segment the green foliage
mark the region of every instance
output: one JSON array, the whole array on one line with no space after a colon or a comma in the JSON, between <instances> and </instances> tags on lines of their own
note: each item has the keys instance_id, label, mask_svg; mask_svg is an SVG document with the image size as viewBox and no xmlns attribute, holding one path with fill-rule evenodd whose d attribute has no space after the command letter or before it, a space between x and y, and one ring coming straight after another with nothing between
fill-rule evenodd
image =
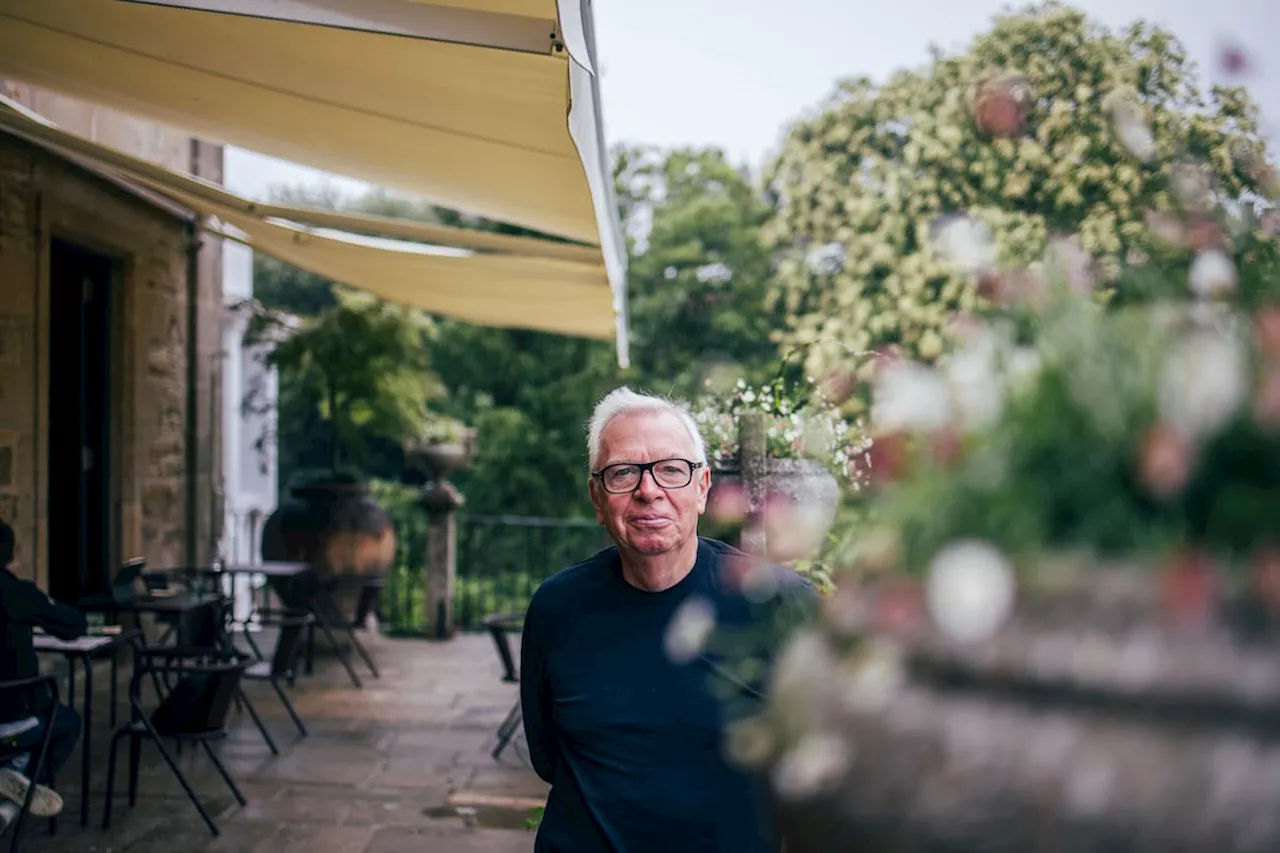
<instances>
[{"instance_id":1,"label":"green foliage","mask_svg":"<svg viewBox=\"0 0 1280 853\"><path fill-rule=\"evenodd\" d=\"M311 317L299 319L268 310L257 310L250 326L248 339L272 344L266 361L279 370L281 388L316 407L317 418L329 431L331 467L335 470L350 462L359 463L366 435L401 443L422 435L428 420L427 400L439 393L437 382L430 372L426 353L433 326L420 313L393 306L366 295L342 289L335 291L336 303Z\"/></svg>"},{"instance_id":2,"label":"green foliage","mask_svg":"<svg viewBox=\"0 0 1280 853\"><path fill-rule=\"evenodd\" d=\"M777 352L769 337L775 323L764 305L770 263L758 235L769 208L744 172L731 166L719 151L678 151L667 155L651 149L622 149L617 156L618 195L631 240L631 304L633 323L633 370L619 372L611 344L529 331L485 328L438 318L423 348L443 394L432 401L434 411L478 430L472 467L453 476L473 513L592 517L585 484L585 426L599 397L622 382L664 393L691 395L699 389L710 356L739 372L764 376ZM381 192L347 200L325 190L285 188L272 194L281 203L347 210L512 233L529 233ZM317 450L328 445L318 433L326 410L317 383L281 383L280 424L281 471L317 464ZM255 292L267 307L308 317L319 316L338 305L333 284L269 260L257 260ZM366 467L371 475L392 479L400 476L401 457L362 427L356 431L367 439Z\"/></svg>"},{"instance_id":3,"label":"green foliage","mask_svg":"<svg viewBox=\"0 0 1280 853\"><path fill-rule=\"evenodd\" d=\"M771 372L778 347L770 340L778 325L766 301L772 268L769 252L760 240L760 228L771 213L765 199L746 171L732 165L719 149L678 149L668 152L646 147L623 148L616 153L615 178L621 214L630 238L630 284L634 373L649 380L655 390L687 397L697 394L709 368L722 364L753 380Z\"/></svg>"},{"instance_id":4,"label":"green foliage","mask_svg":"<svg viewBox=\"0 0 1280 853\"><path fill-rule=\"evenodd\" d=\"M896 74L880 85L864 77L843 82L819 115L795 124L767 178L778 203L766 237L778 253L777 295L791 322L785 341L812 348L810 367L816 372L848 361L850 354L899 344L910 356L932 361L944 351L950 315L980 307L979 282L982 277L1041 258L1053 235L1076 235L1097 266L1106 293L1116 289L1123 264L1130 253L1156 250L1143 222L1146 210L1171 211L1190 192L1229 201L1268 191L1256 108L1242 90L1215 88L1205 96L1192 82L1194 69L1176 38L1142 22L1119 34L1108 32L1066 6L1051 2L997 18L994 27L959 55L936 54L931 65ZM990 230L990 244L967 247L975 257L963 269L942 254L933 238L941 217L963 212Z\"/></svg>"}]
</instances>

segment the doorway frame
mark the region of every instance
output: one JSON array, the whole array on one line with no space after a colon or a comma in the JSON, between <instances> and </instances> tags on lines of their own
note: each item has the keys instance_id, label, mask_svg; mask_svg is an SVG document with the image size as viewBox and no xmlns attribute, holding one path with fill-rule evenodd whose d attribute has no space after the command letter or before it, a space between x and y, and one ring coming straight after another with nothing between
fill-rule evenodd
<instances>
[{"instance_id":1,"label":"doorway frame","mask_svg":"<svg viewBox=\"0 0 1280 853\"><path fill-rule=\"evenodd\" d=\"M128 355L132 348L129 287L133 270L133 256L116 242L115 227L110 221L53 200L42 193L40 203L38 309L36 360L37 421L35 454L38 531L35 553L37 583L44 589L50 589L52 568L49 564L50 498L48 451L51 418L50 349L52 342L52 262L54 241L64 242L109 261L107 318L108 334L107 346L106 435L107 452L105 544L107 569L120 563L128 540L123 510L125 498L123 473L133 457L125 425L125 414L133 409L132 384L127 379L132 369Z\"/></svg>"}]
</instances>

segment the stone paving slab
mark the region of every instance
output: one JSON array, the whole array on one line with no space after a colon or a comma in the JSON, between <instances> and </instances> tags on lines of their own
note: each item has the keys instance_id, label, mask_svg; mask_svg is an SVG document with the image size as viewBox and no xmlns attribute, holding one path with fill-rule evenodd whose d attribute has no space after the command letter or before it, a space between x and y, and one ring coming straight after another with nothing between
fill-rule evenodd
<instances>
[{"instance_id":1,"label":"stone paving slab","mask_svg":"<svg viewBox=\"0 0 1280 853\"><path fill-rule=\"evenodd\" d=\"M58 786L67 803L55 837L48 837L46 821L36 823L23 848L41 853L394 853L405 851L441 853L528 853L534 836L522 827L530 803L545 801L547 786L521 764L512 748L496 763L490 755L495 731L516 699L516 685L501 683L501 667L486 635L464 635L446 643L369 637L368 644L382 672L382 679L365 678L365 689L355 689L335 659L318 658L316 675L301 677L289 692L311 735L301 739L268 684L250 683L245 689L281 752L274 757L247 715L235 715L229 739L215 747L249 803L241 808L200 748L186 748L176 760L221 827L221 836L213 839L152 744L144 744L137 807L127 806L127 742L121 746L111 829L101 829L110 730L106 724L106 678L98 679L90 827L79 827L79 753L60 776ZM459 815L456 802L483 804ZM492 804L511 803L519 808L497 809Z\"/></svg>"}]
</instances>

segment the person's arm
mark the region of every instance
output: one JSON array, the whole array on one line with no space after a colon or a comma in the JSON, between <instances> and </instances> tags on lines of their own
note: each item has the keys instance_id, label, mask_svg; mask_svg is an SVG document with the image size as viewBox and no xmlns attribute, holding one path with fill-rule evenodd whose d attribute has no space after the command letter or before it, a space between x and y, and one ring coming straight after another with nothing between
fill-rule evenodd
<instances>
[{"instance_id":1,"label":"person's arm","mask_svg":"<svg viewBox=\"0 0 1280 853\"><path fill-rule=\"evenodd\" d=\"M544 616L539 598L535 595L527 613L521 645L520 691L523 725L531 762L537 775L548 783L554 783L556 767L559 759L559 748L552 711L552 701L547 682L545 664L549 625Z\"/></svg>"},{"instance_id":2,"label":"person's arm","mask_svg":"<svg viewBox=\"0 0 1280 853\"><path fill-rule=\"evenodd\" d=\"M0 599L12 622L25 626L41 628L53 636L63 640L73 640L83 635L87 629L87 622L84 613L64 603L54 601L34 584L17 578L7 571L0 571Z\"/></svg>"}]
</instances>

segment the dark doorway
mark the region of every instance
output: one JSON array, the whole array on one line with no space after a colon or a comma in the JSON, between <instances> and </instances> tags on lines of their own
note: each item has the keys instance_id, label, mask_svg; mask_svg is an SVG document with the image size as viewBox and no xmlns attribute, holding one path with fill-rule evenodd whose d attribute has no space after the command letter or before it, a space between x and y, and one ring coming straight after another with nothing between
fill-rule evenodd
<instances>
[{"instance_id":1,"label":"dark doorway","mask_svg":"<svg viewBox=\"0 0 1280 853\"><path fill-rule=\"evenodd\" d=\"M66 602L106 590L110 542L110 439L111 291L112 263L109 258L56 238L50 245L50 325L48 475L48 542L50 595Z\"/></svg>"}]
</instances>

